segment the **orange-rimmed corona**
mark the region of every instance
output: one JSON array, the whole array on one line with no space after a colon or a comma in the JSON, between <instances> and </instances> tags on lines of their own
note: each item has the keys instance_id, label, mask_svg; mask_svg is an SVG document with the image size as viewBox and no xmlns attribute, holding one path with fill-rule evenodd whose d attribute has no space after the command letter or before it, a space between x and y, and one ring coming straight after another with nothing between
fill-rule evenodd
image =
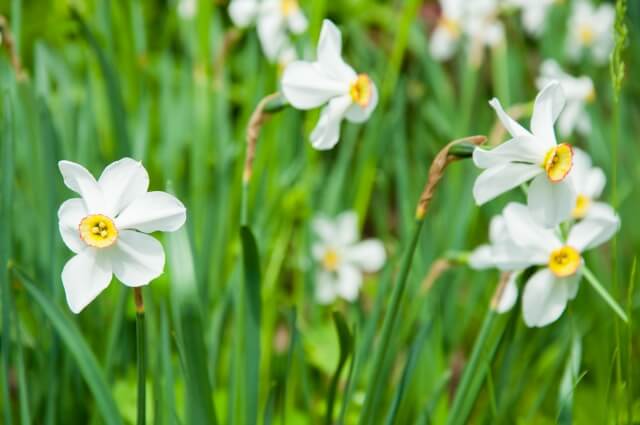
<instances>
[{"instance_id":1,"label":"orange-rimmed corona","mask_svg":"<svg viewBox=\"0 0 640 425\"><path fill-rule=\"evenodd\" d=\"M542 165L550 181L555 182L560 182L568 175L573 165L573 151L572 146L566 143L562 143L550 149L546 154Z\"/></svg>"}]
</instances>

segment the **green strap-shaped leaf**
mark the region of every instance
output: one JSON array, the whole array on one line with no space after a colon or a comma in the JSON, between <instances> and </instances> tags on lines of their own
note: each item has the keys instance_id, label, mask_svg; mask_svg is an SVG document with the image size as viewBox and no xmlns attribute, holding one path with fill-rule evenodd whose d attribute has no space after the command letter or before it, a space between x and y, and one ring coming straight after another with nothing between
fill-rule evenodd
<instances>
[{"instance_id":1,"label":"green strap-shaped leaf","mask_svg":"<svg viewBox=\"0 0 640 425\"><path fill-rule=\"evenodd\" d=\"M329 425L333 423L333 409L335 402L337 388L341 372L348 358L353 351L354 343L354 338L350 330L342 313L335 311L337 312L333 312L333 318L336 329L338 335L340 351L338 364L330 384L327 400L327 407L325 419L325 423Z\"/></svg>"}]
</instances>

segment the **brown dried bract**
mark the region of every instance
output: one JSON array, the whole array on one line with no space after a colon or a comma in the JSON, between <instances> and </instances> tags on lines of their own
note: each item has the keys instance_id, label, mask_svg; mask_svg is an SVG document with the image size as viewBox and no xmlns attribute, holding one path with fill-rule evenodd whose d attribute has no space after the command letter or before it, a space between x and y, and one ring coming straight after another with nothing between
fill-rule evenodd
<instances>
[{"instance_id":1,"label":"brown dried bract","mask_svg":"<svg viewBox=\"0 0 640 425\"><path fill-rule=\"evenodd\" d=\"M265 111L265 106L271 101L280 96L280 93L276 92L263 98L259 103L251 116L247 126L246 135L246 140L247 144L244 168L243 177L243 181L246 185L251 178L257 143L262 125L271 114Z\"/></svg>"}]
</instances>

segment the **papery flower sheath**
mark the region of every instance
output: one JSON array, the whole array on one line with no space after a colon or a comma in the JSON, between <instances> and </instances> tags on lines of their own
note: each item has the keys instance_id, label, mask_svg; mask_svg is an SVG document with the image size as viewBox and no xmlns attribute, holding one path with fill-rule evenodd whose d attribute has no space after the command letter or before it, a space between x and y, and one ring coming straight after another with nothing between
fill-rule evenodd
<instances>
[{"instance_id":1,"label":"papery flower sheath","mask_svg":"<svg viewBox=\"0 0 640 425\"><path fill-rule=\"evenodd\" d=\"M528 260L530 266L543 266L531 276L525 284L522 296L523 319L529 327L540 327L545 326L557 320L565 309L567 302L576 296L582 274L583 260L582 253L609 240L618 229L620 224L617 215L609 219L596 218L583 220L572 226L565 240L552 230L544 227L534 220L528 208L521 204L510 203L503 212L506 225L513 241L528 251Z\"/></svg>"},{"instance_id":2,"label":"papery flower sheath","mask_svg":"<svg viewBox=\"0 0 640 425\"><path fill-rule=\"evenodd\" d=\"M573 183L577 194L576 203L572 213L573 219L595 218L612 219L615 215L615 211L609 204L597 201L604 189L606 182L606 176L601 168L593 166L591 159L588 154L578 148L574 148L574 170L572 174Z\"/></svg>"},{"instance_id":3,"label":"papery flower sheath","mask_svg":"<svg viewBox=\"0 0 640 425\"><path fill-rule=\"evenodd\" d=\"M315 282L315 296L318 303L323 304L329 304L339 297L351 302L357 299L363 280L363 272L375 272L381 269L387 259L383 244L377 239L369 239L358 241L357 215L353 212L344 212L332 220L325 217L318 217L314 219L312 224L314 232L318 239L312 246L312 254L318 265Z\"/></svg>"},{"instance_id":4,"label":"papery flower sheath","mask_svg":"<svg viewBox=\"0 0 640 425\"><path fill-rule=\"evenodd\" d=\"M560 83L553 81L543 88L536 98L531 123L531 131L527 130L506 113L497 99L491 99L490 104L495 110L500 120L513 138L491 150L476 148L473 154L473 161L479 167L485 169L476 179L473 189L473 194L477 204L481 205L510 190L528 181L532 180L528 190L528 205L536 219L549 228L569 218L575 204L576 195L571 180L566 178L571 174L573 162L573 150L570 144L565 143L557 144L553 125L564 107L565 99Z\"/></svg>"},{"instance_id":5,"label":"papery flower sheath","mask_svg":"<svg viewBox=\"0 0 640 425\"><path fill-rule=\"evenodd\" d=\"M229 6L229 15L236 26L243 28L248 26L255 21L260 42L265 56L273 62L281 58L288 58L295 52L289 38L289 33L300 34L307 30L308 22L297 0L232 0Z\"/></svg>"},{"instance_id":6,"label":"papery flower sheath","mask_svg":"<svg viewBox=\"0 0 640 425\"><path fill-rule=\"evenodd\" d=\"M536 82L538 89L542 89L552 81L558 81L561 85L566 98L566 104L558 119L558 128L560 136L568 136L572 133L574 129L582 135L587 135L591 130L591 121L586 109L586 103L593 101L595 94L593 82L588 76L575 77L564 72L555 60L548 59L543 62L540 68L540 75Z\"/></svg>"},{"instance_id":7,"label":"papery flower sheath","mask_svg":"<svg viewBox=\"0 0 640 425\"><path fill-rule=\"evenodd\" d=\"M313 148L324 150L333 148L339 140L342 119L357 123L365 122L376 107L378 99L377 88L369 76L365 74L357 74L354 69L345 63L341 56L342 42L340 32L330 20L324 20L317 48L317 58L316 62L294 61L285 68L281 83L284 96L291 105L298 109L306 110L324 106L317 124L310 136Z\"/></svg>"},{"instance_id":8,"label":"papery flower sheath","mask_svg":"<svg viewBox=\"0 0 640 425\"><path fill-rule=\"evenodd\" d=\"M590 2L583 0L577 0L574 4L567 26L568 30L566 46L567 55L575 60L580 59L585 53L590 55L593 60L598 63L605 63L608 59L614 43L613 34L613 27L615 15L614 7L610 4L604 3L597 7L593 6Z\"/></svg>"},{"instance_id":9,"label":"papery flower sheath","mask_svg":"<svg viewBox=\"0 0 640 425\"><path fill-rule=\"evenodd\" d=\"M107 166L97 181L83 166L69 161L59 161L59 168L66 186L81 196L64 202L58 210L59 228L63 241L76 255L67 262L62 272L62 279L68 304L73 313L79 313L108 286L114 274L123 284L132 287L147 285L163 272L165 257L162 244L146 233L158 231L175 231L183 225L186 219L186 209L180 201L170 194L159 191L148 192L149 175L141 163L129 158L124 158Z\"/></svg>"}]
</instances>

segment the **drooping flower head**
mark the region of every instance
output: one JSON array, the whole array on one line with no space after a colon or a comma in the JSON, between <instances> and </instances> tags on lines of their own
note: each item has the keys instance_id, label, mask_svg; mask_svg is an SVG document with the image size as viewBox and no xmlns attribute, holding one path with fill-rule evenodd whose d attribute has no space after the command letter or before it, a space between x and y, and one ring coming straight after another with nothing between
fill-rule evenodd
<instances>
[{"instance_id":1,"label":"drooping flower head","mask_svg":"<svg viewBox=\"0 0 640 425\"><path fill-rule=\"evenodd\" d=\"M255 21L260 42L265 56L272 62L281 58L289 58L295 51L289 37L289 33L300 34L307 30L308 22L297 0L232 0L229 6L229 15L236 26L243 28L248 26Z\"/></svg>"},{"instance_id":2,"label":"drooping flower head","mask_svg":"<svg viewBox=\"0 0 640 425\"><path fill-rule=\"evenodd\" d=\"M591 3L584 0L579 0L574 3L571 16L568 21L568 32L566 45L567 55L577 61L585 53L589 54L595 62L600 63L606 62L613 46L613 28L615 13L613 6L605 2L596 8Z\"/></svg>"},{"instance_id":3,"label":"drooping flower head","mask_svg":"<svg viewBox=\"0 0 640 425\"><path fill-rule=\"evenodd\" d=\"M344 212L332 220L325 217L318 217L313 220L313 229L318 239L312 248L312 254L318 265L315 286L315 294L317 302L323 304L329 304L339 297L351 302L357 299L363 279L363 272L375 272L381 269L386 259L384 247L380 240L372 239L358 241L357 215L353 212Z\"/></svg>"},{"instance_id":4,"label":"drooping flower head","mask_svg":"<svg viewBox=\"0 0 640 425\"><path fill-rule=\"evenodd\" d=\"M341 56L342 44L341 33L331 21L324 20L317 48L317 60L313 62L295 61L286 66L281 82L283 93L288 102L297 109L307 110L325 105L321 113L318 123L310 136L313 148L324 150L333 148L339 140L342 119L357 123L365 122L376 107L378 99L377 88L368 75L356 73L353 68L345 63Z\"/></svg>"},{"instance_id":5,"label":"drooping flower head","mask_svg":"<svg viewBox=\"0 0 640 425\"><path fill-rule=\"evenodd\" d=\"M555 226L569 217L575 205L576 196L571 180L567 178L571 172L573 164L573 148L567 143L557 144L553 125L565 105L564 93L559 83L554 81L542 89L536 98L531 121L531 131L527 130L509 116L503 109L499 101L495 98L490 101L500 120L513 138L491 150L476 148L473 155L474 163L479 167L485 169L475 181L473 192L477 204L482 205L503 193L531 180L528 192L528 205L532 213L540 222L549 227Z\"/></svg>"},{"instance_id":6,"label":"drooping flower head","mask_svg":"<svg viewBox=\"0 0 640 425\"><path fill-rule=\"evenodd\" d=\"M175 231L183 225L186 219L186 209L180 201L168 193L157 191L148 192L149 176L141 163L129 158L124 158L107 166L97 181L83 166L69 161L60 161L59 166L65 185L80 196L64 202L58 210L59 228L63 241L76 255L67 262L62 272L62 279L68 304L73 313L79 313L108 286L114 274L123 284L132 287L147 285L163 272L165 259L163 247L157 240L147 234L156 231Z\"/></svg>"},{"instance_id":7,"label":"drooping flower head","mask_svg":"<svg viewBox=\"0 0 640 425\"><path fill-rule=\"evenodd\" d=\"M541 64L540 71L540 75L536 82L538 89L542 89L553 81L558 81L561 85L565 94L566 100L566 106L562 111L558 119L558 127L560 136L569 136L575 128L580 134L587 135L591 130L591 122L586 109L586 103L593 101L595 97L595 92L593 82L588 76L575 77L564 72L557 62L551 59L547 59Z\"/></svg>"}]
</instances>

